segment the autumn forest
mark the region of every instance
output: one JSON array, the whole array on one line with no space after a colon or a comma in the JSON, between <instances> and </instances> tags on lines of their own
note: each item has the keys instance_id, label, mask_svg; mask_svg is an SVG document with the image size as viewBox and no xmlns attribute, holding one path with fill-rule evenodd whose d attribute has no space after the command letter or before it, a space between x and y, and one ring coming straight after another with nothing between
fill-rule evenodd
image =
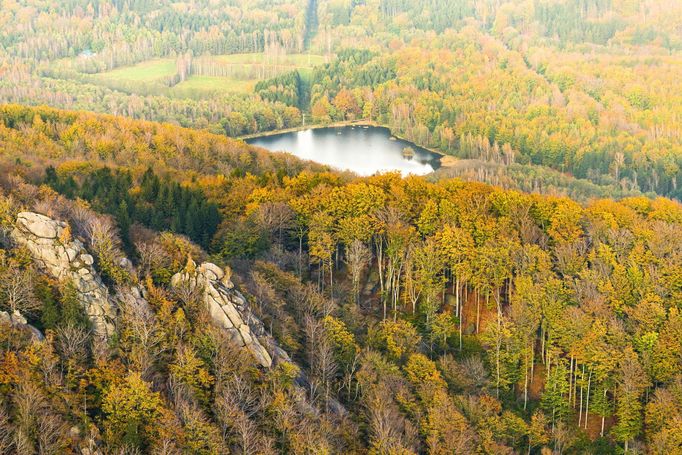
<instances>
[{"instance_id":1,"label":"autumn forest","mask_svg":"<svg viewBox=\"0 0 682 455\"><path fill-rule=\"evenodd\" d=\"M0 454L680 454L682 450L682 8L676 0L198 0L183 2L165 0L6 0L0 4L0 327ZM424 177L389 171L366 176L248 145L243 139L266 133L353 126L384 126L396 137L438 155L442 166Z\"/></svg>"}]
</instances>

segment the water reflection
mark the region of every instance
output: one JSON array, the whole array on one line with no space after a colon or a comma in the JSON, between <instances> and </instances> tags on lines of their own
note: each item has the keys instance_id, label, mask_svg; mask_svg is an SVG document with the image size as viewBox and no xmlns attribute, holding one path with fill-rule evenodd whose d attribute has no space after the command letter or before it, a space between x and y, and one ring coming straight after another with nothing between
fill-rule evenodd
<instances>
[{"instance_id":1,"label":"water reflection","mask_svg":"<svg viewBox=\"0 0 682 455\"><path fill-rule=\"evenodd\" d=\"M388 129L377 127L348 126L337 128L324 128L274 135L247 140L248 143L273 151L287 151L300 158L314 161L343 170L349 170L364 176L378 172L399 171L404 175L412 174L423 175L431 172L440 166L438 155L408 142L392 138ZM413 153L406 152L409 147Z\"/></svg>"}]
</instances>

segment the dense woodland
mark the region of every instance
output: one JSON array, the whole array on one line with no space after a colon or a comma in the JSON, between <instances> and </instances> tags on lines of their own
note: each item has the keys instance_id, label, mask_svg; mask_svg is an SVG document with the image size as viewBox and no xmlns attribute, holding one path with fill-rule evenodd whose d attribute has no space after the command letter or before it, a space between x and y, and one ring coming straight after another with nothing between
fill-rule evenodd
<instances>
[{"instance_id":1,"label":"dense woodland","mask_svg":"<svg viewBox=\"0 0 682 455\"><path fill-rule=\"evenodd\" d=\"M682 3L676 0L199 0L184 2L165 0L6 0L0 8L0 103L0 120L0 454L515 454L682 454L682 204ZM300 126L362 120L383 125L415 143L457 157L453 164L423 178L392 173L363 177L253 147L233 137ZM83 242L110 293L122 298L113 337L102 346L73 281L51 278L12 237L18 213L27 209L69 223L63 236ZM200 293L171 285L173 275L208 259L227 272L269 334L287 355L263 369L214 324ZM238 90L177 89L197 77L241 83ZM139 311L125 302L133 287L144 289L149 311ZM117 79L118 69L136 76Z\"/></svg>"},{"instance_id":2,"label":"dense woodland","mask_svg":"<svg viewBox=\"0 0 682 455\"><path fill-rule=\"evenodd\" d=\"M682 183L679 122L679 58L664 55L655 57L625 56L600 58L596 61L577 53L559 53L533 48L524 52L509 49L523 44L519 39L510 37L506 42L492 40L471 27L456 33L446 33L430 41L428 50L422 45L408 45L388 54L357 50L338 53L337 60L314 72L310 96L312 116L322 122L359 119L379 122L419 144L432 147L464 159L478 159L507 166L514 163L539 165L555 169L595 183L679 197L679 187ZM259 84L261 97L301 108L299 78L281 76L269 82Z\"/></svg>"},{"instance_id":3,"label":"dense woodland","mask_svg":"<svg viewBox=\"0 0 682 455\"><path fill-rule=\"evenodd\" d=\"M232 136L297 126L301 120L301 113L280 104L267 103L248 95L197 97L188 92L185 96L169 97L167 88L181 81L189 74L212 75L230 68L216 63L202 65L202 56L241 53L264 52L267 60L277 64L285 53L304 51L308 24L307 1L260 1L222 2L218 8L211 2L182 3L137 1L55 2L39 1L6 2L0 12L0 21L3 25L0 41L0 98L5 101L38 105L42 104L129 116L133 118L170 122L193 128L205 128ZM161 82L102 81L92 77L105 71L161 57L176 59L176 74Z\"/></svg>"},{"instance_id":4,"label":"dense woodland","mask_svg":"<svg viewBox=\"0 0 682 455\"><path fill-rule=\"evenodd\" d=\"M527 190L583 196L655 194L681 198L680 85L682 6L676 0L430 0L426 3L402 0L308 0L180 2L92 1L47 2L40 0L7 1L0 13L0 101L88 110L176 124L236 136L300 126L303 114L317 123L358 119L378 122L422 146L435 148L465 161L452 175ZM260 80L251 93L169 92L169 87L192 75L231 75L241 79L243 70ZM150 82L99 77L110 70L166 57L175 60L175 73ZM309 69L268 76L290 53L322 54L328 63ZM220 61L220 55L261 52L263 64L245 67ZM536 168L518 171L514 164ZM518 174L534 174L532 181Z\"/></svg>"},{"instance_id":5,"label":"dense woodland","mask_svg":"<svg viewBox=\"0 0 682 455\"><path fill-rule=\"evenodd\" d=\"M2 108L0 126L3 164L0 221L6 234L19 210L30 209L69 221L94 252L97 266L111 287L140 282L147 287L155 315L122 314L117 337L105 353L94 348L91 332L69 284L48 279L4 235L0 266L0 307L20 311L47 336L44 341L31 341L17 329L3 328L0 367L0 445L6 453L62 453L89 445L111 453L568 453L677 453L682 445L682 400L681 395L682 205L666 198L600 199L582 205L566 198L532 195L451 179L436 181L390 174L361 178L302 163L286 155L269 155L217 135L107 116L11 106ZM270 370L259 370L212 327L198 302L167 287L171 275L185 267L188 258L206 258L233 268L234 278L269 331L292 358ZM120 269L111 258L124 253L134 261L133 272ZM87 236L93 220L110 225L106 236ZM297 367L307 373L308 385L296 386ZM186 223L201 213L201 226Z\"/></svg>"}]
</instances>

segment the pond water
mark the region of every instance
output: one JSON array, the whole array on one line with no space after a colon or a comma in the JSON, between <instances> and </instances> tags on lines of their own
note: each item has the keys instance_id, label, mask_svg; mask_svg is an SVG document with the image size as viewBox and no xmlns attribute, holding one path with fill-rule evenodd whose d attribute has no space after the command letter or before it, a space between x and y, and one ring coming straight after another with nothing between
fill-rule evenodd
<instances>
[{"instance_id":1,"label":"pond water","mask_svg":"<svg viewBox=\"0 0 682 455\"><path fill-rule=\"evenodd\" d=\"M402 175L414 174L423 175L432 172L440 166L440 156L409 142L392 137L388 128L361 126L345 126L305 130L249 139L247 143L273 151L284 151L306 160L310 160L342 170L348 170L364 176L387 171L400 171Z\"/></svg>"}]
</instances>

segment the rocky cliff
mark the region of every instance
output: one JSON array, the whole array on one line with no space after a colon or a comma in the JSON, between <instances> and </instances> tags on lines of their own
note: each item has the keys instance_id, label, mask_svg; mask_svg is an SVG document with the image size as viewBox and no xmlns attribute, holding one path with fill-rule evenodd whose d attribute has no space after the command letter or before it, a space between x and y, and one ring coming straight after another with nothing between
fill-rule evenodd
<instances>
[{"instance_id":1,"label":"rocky cliff","mask_svg":"<svg viewBox=\"0 0 682 455\"><path fill-rule=\"evenodd\" d=\"M113 335L115 330L114 322L117 314L116 301L110 295L108 289L103 283L99 275L93 267L94 259L87 251L80 240L72 239L67 224L36 213L24 212L18 214L16 223L11 235L16 244L27 247L38 267L54 278L70 281L75 285L81 303L92 324L96 336L106 340Z\"/></svg>"},{"instance_id":2,"label":"rocky cliff","mask_svg":"<svg viewBox=\"0 0 682 455\"><path fill-rule=\"evenodd\" d=\"M262 366L269 368L272 364L272 357L259 338L264 338L265 333L262 322L253 316L249 310L246 300L234 287L230 279L221 268L211 263L203 263L198 267L192 262L185 270L173 276L170 284L175 287L187 285L200 290L203 294L203 299L215 324L227 331L233 341L239 345L248 349Z\"/></svg>"},{"instance_id":3,"label":"rocky cliff","mask_svg":"<svg viewBox=\"0 0 682 455\"><path fill-rule=\"evenodd\" d=\"M33 212L23 212L18 214L11 236L16 244L26 247L41 270L58 280L70 280L76 288L80 301L94 328L95 335L107 341L114 333L119 301L149 307L145 297L145 290L141 285L110 292L95 269L93 256L88 253L82 241L72 238L67 224ZM214 323L225 330L236 344L249 350L260 365L267 368L272 367L273 357L263 345L271 346L278 357L287 358L286 354L268 341L261 321L250 313L245 297L235 289L230 279L221 268L211 263L204 263L199 266L193 264L172 278L172 287L187 285L200 291ZM8 314L5 318L12 320Z\"/></svg>"}]
</instances>

